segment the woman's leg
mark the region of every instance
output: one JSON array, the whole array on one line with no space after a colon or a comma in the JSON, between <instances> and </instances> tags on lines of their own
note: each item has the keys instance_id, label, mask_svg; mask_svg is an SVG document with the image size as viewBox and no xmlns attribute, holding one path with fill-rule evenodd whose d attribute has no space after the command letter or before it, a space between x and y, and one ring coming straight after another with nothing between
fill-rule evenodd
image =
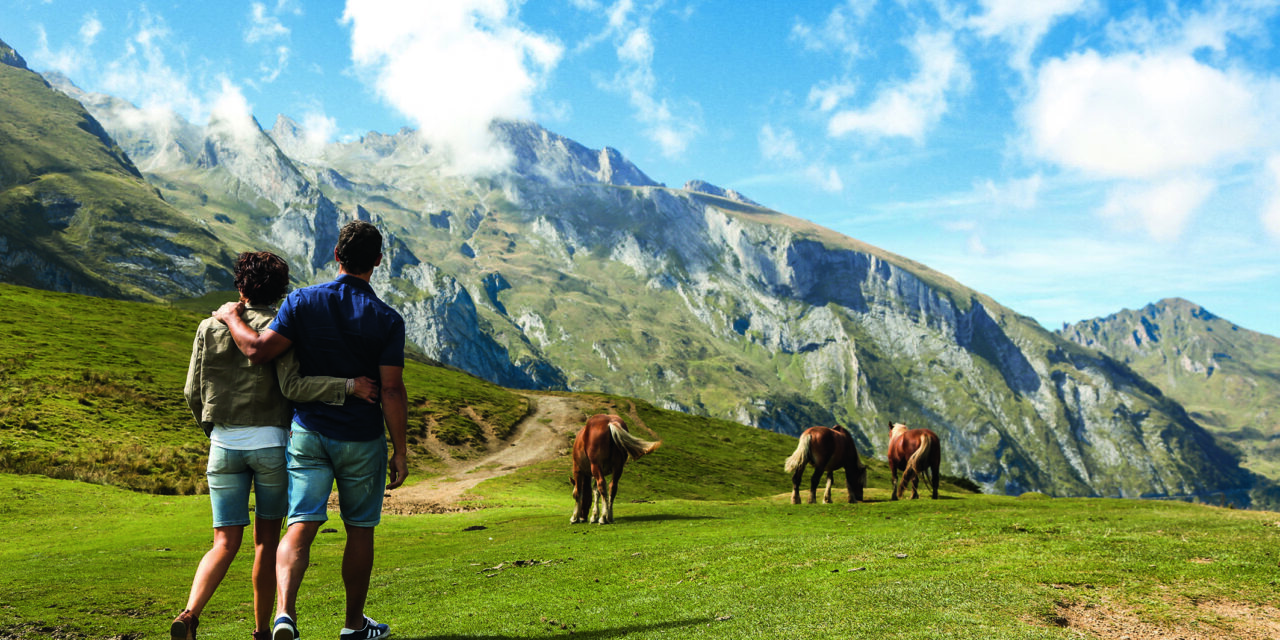
<instances>
[{"instance_id":1,"label":"woman's leg","mask_svg":"<svg viewBox=\"0 0 1280 640\"><path fill-rule=\"evenodd\" d=\"M197 619L227 572L242 542L244 526L215 527L213 546L203 557L198 567L186 607Z\"/></svg>"},{"instance_id":2,"label":"woman's leg","mask_svg":"<svg viewBox=\"0 0 1280 640\"><path fill-rule=\"evenodd\" d=\"M271 631L272 614L275 603L276 577L276 554L279 543L282 519L274 519L256 518L254 529L254 537L255 551L253 569L253 598L255 622L255 631Z\"/></svg>"}]
</instances>

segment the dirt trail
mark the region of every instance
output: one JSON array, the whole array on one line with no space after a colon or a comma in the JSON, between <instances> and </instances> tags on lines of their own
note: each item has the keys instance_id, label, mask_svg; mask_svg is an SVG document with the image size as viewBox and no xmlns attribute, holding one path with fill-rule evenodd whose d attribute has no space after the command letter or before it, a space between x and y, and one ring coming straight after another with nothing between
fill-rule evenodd
<instances>
[{"instance_id":1,"label":"dirt trail","mask_svg":"<svg viewBox=\"0 0 1280 640\"><path fill-rule=\"evenodd\" d=\"M579 399L565 396L526 393L521 394L531 401L532 411L517 425L513 434L507 441L495 445L492 450L461 460L450 457L445 447L430 447L446 466L442 475L391 491L384 500L383 513L410 514L455 512L463 509L458 503L467 492L482 481L507 474L521 467L558 457L567 453L569 437L581 427L584 411L591 412L591 407Z\"/></svg>"}]
</instances>

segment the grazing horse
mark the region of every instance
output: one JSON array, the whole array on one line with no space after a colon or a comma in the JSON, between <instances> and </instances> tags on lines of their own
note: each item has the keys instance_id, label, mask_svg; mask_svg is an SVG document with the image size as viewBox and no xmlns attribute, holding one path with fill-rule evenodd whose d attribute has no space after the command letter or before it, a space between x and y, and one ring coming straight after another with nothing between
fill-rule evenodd
<instances>
[{"instance_id":1,"label":"grazing horse","mask_svg":"<svg viewBox=\"0 0 1280 640\"><path fill-rule=\"evenodd\" d=\"M601 524L613 523L613 504L618 488L618 481L628 458L637 459L655 450L661 445L661 441L653 442L644 441L630 434L622 418L616 415L598 414L588 418L585 426L577 434L573 445L572 472L573 494L576 504L570 523L597 522ZM591 490L593 477L595 482L595 491Z\"/></svg>"},{"instance_id":2,"label":"grazing horse","mask_svg":"<svg viewBox=\"0 0 1280 640\"><path fill-rule=\"evenodd\" d=\"M917 489L919 477L923 474L932 488L932 499L938 499L938 489L941 454L939 439L935 433L928 429L909 429L906 425L889 422L890 436L887 454L893 483L891 500L899 500L910 478L912 492L911 499L919 498ZM901 483L898 476L900 469L902 472Z\"/></svg>"},{"instance_id":3,"label":"grazing horse","mask_svg":"<svg viewBox=\"0 0 1280 640\"><path fill-rule=\"evenodd\" d=\"M821 476L825 472L827 481L823 502L830 503L834 471L841 468L845 470L849 503L861 501L866 481L866 468L862 463L851 434L842 426L837 425L831 428L821 426L811 427L802 433L795 451L785 462L785 470L792 475L793 487L792 504L800 504L800 485L806 464L814 464L814 472L810 484L810 504L816 503L816 490Z\"/></svg>"}]
</instances>

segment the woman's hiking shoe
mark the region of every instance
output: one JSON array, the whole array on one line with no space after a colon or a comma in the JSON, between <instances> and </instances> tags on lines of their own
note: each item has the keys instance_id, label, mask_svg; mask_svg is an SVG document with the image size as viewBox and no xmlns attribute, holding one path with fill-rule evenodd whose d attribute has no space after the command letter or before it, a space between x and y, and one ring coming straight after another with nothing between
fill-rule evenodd
<instances>
[{"instance_id":1,"label":"woman's hiking shoe","mask_svg":"<svg viewBox=\"0 0 1280 640\"><path fill-rule=\"evenodd\" d=\"M264 630L260 631L254 631L252 636L254 640L273 640L271 631Z\"/></svg>"},{"instance_id":2,"label":"woman's hiking shoe","mask_svg":"<svg viewBox=\"0 0 1280 640\"><path fill-rule=\"evenodd\" d=\"M389 625L378 623L367 616L364 616L364 628L357 630L352 630L348 628L344 628L340 635L340 640L376 640L390 636ZM281 640L277 638L274 640Z\"/></svg>"},{"instance_id":3,"label":"woman's hiking shoe","mask_svg":"<svg viewBox=\"0 0 1280 640\"><path fill-rule=\"evenodd\" d=\"M198 618L192 615L190 609L184 609L173 621L170 628L171 640L195 640L198 623Z\"/></svg>"},{"instance_id":4,"label":"woman's hiking shoe","mask_svg":"<svg viewBox=\"0 0 1280 640\"><path fill-rule=\"evenodd\" d=\"M296 640L300 637L300 633L294 621L288 615L281 615L275 619L272 635L272 640Z\"/></svg>"}]
</instances>

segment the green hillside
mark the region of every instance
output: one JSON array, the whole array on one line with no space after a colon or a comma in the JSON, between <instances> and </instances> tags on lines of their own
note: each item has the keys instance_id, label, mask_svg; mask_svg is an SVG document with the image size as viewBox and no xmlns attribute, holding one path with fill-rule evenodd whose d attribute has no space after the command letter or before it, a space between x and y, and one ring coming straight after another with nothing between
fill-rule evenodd
<instances>
[{"instance_id":1,"label":"green hillside","mask_svg":"<svg viewBox=\"0 0 1280 640\"><path fill-rule=\"evenodd\" d=\"M0 62L0 172L0 247L6 258L0 265L0 279L6 282L51 289L146 300L198 295L212 288L230 289L229 255L218 238L170 206L148 185L123 151L78 102L51 88L40 76L24 68Z\"/></svg>"},{"instance_id":2,"label":"green hillside","mask_svg":"<svg viewBox=\"0 0 1280 640\"><path fill-rule=\"evenodd\" d=\"M207 314L164 305L95 298L0 284L0 314L21 320L0 326L0 471L42 474L121 486L154 493L187 494L203 492L207 441L185 405L182 393L195 328ZM410 443L418 473L431 471L432 462L423 445L428 431L466 446L484 444L484 431L476 420L499 427L512 425L527 412L527 401L521 396L454 370L408 361L405 376L411 404ZM210 311L224 300L205 300Z\"/></svg>"}]
</instances>

